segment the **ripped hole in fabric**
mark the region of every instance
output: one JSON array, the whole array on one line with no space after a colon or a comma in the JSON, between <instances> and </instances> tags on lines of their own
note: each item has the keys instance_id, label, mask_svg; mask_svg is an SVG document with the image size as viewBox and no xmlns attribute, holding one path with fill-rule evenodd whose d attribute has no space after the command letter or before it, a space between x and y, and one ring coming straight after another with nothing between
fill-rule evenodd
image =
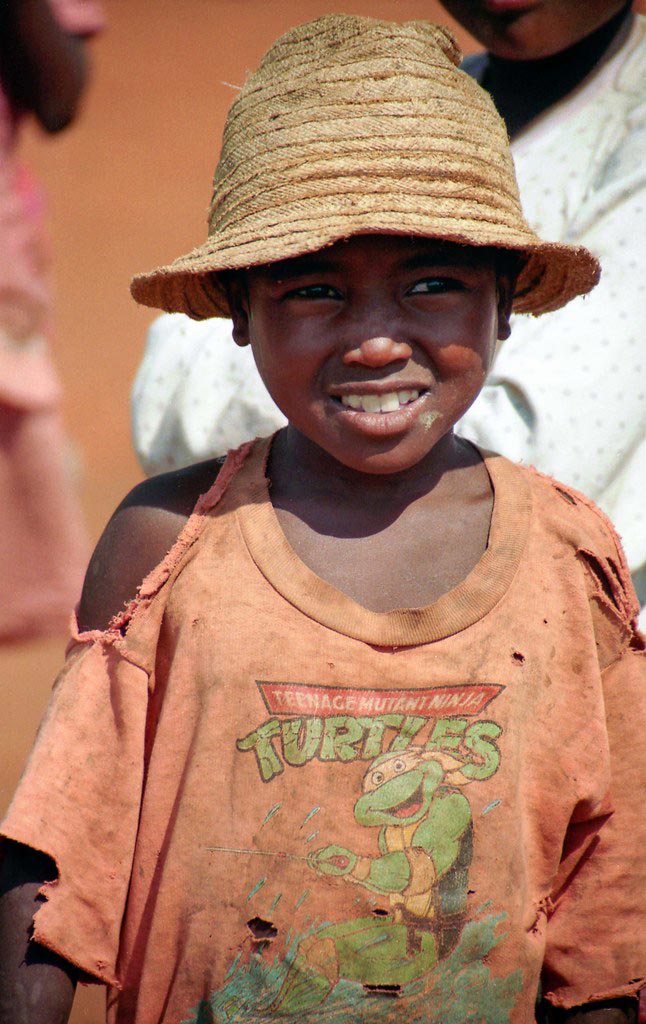
<instances>
[{"instance_id":1,"label":"ripped hole in fabric","mask_svg":"<svg viewBox=\"0 0 646 1024\"><path fill-rule=\"evenodd\" d=\"M273 924L258 917L254 917L247 922L247 926L252 936L254 942L259 943L263 943L275 939L278 933L278 929Z\"/></svg>"},{"instance_id":2,"label":"ripped hole in fabric","mask_svg":"<svg viewBox=\"0 0 646 1024\"><path fill-rule=\"evenodd\" d=\"M589 552L579 549L577 553L579 558L583 561L592 574L606 596L612 603L617 610L621 609L618 601L616 592L619 585L619 576L616 580L611 580L604 568L596 557ZM613 573L617 574L616 566L612 566Z\"/></svg>"},{"instance_id":3,"label":"ripped hole in fabric","mask_svg":"<svg viewBox=\"0 0 646 1024\"><path fill-rule=\"evenodd\" d=\"M369 995L375 995L384 996L390 998L397 998L401 991L401 986L397 984L385 984L381 985L375 984L364 984L363 987L365 992Z\"/></svg>"},{"instance_id":4,"label":"ripped hole in fabric","mask_svg":"<svg viewBox=\"0 0 646 1024\"><path fill-rule=\"evenodd\" d=\"M381 917L388 916L388 911L382 908L376 908L371 912L376 916Z\"/></svg>"},{"instance_id":5,"label":"ripped hole in fabric","mask_svg":"<svg viewBox=\"0 0 646 1024\"><path fill-rule=\"evenodd\" d=\"M608 566L612 572L616 582L617 586L623 589L622 576L618 567L616 563L608 556L607 561Z\"/></svg>"},{"instance_id":6,"label":"ripped hole in fabric","mask_svg":"<svg viewBox=\"0 0 646 1024\"><path fill-rule=\"evenodd\" d=\"M577 503L573 496L556 485L555 489L559 496L568 503L572 505L576 505Z\"/></svg>"}]
</instances>

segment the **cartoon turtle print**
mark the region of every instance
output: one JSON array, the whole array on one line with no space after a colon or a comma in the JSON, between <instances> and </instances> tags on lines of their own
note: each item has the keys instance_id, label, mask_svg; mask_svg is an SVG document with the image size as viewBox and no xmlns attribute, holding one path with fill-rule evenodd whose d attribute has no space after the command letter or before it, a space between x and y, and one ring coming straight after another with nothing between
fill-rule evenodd
<instances>
[{"instance_id":1,"label":"cartoon turtle print","mask_svg":"<svg viewBox=\"0 0 646 1024\"><path fill-rule=\"evenodd\" d=\"M370 916L329 925L303 940L272 1008L277 1013L301 1012L323 1002L340 979L358 982L370 989L395 991L426 974L456 945L466 909L468 871L472 853L472 813L462 788L471 781L463 772L463 762L446 752L411 746L404 751L383 754L371 763L363 778L362 793L354 807L355 820L366 828L378 828L378 853L373 857L360 856L343 845L331 844L310 853L308 863L317 874L361 887L384 898L384 905Z\"/></svg>"}]
</instances>

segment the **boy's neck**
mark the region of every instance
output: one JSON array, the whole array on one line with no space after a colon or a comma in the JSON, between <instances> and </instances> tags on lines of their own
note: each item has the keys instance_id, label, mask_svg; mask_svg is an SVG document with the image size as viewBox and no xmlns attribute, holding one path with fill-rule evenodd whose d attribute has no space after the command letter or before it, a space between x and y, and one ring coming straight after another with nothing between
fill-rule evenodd
<instances>
[{"instance_id":1,"label":"boy's neck","mask_svg":"<svg viewBox=\"0 0 646 1024\"><path fill-rule=\"evenodd\" d=\"M481 459L474 447L450 431L440 439L422 461L402 471L389 474L362 472L342 464L294 428L289 426L277 434L272 447L267 473L272 483L272 491L290 492L293 496L298 492L311 497L318 493L324 494L327 500L356 503L359 496L372 503L381 501L407 503L430 493L453 470L465 469L481 464Z\"/></svg>"},{"instance_id":2,"label":"boy's neck","mask_svg":"<svg viewBox=\"0 0 646 1024\"><path fill-rule=\"evenodd\" d=\"M402 473L381 475L355 472L338 463L289 427L275 439L269 461L270 495L278 523L291 548L311 571L365 609L385 613L396 608L426 607L463 582L484 554L490 529L494 497L488 471L477 450L451 433L438 441L423 462Z\"/></svg>"},{"instance_id":3,"label":"boy's neck","mask_svg":"<svg viewBox=\"0 0 646 1024\"><path fill-rule=\"evenodd\" d=\"M528 61L511 61L488 53L484 67L477 76L481 84L491 94L512 138L535 117L567 95L583 81L604 56L608 56L619 47L629 32L633 21L632 2L627 2L623 8L603 25L568 49L545 58Z\"/></svg>"}]
</instances>

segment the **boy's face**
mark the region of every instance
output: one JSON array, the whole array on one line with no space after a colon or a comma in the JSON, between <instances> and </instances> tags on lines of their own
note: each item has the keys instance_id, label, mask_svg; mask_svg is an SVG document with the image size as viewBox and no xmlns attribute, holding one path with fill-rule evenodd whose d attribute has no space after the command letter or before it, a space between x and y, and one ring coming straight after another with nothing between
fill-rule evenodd
<instances>
[{"instance_id":1,"label":"boy's face","mask_svg":"<svg viewBox=\"0 0 646 1024\"><path fill-rule=\"evenodd\" d=\"M442 0L443 6L494 55L511 60L533 60L556 54L568 48L602 25L621 9L625 0Z\"/></svg>"},{"instance_id":2,"label":"boy's face","mask_svg":"<svg viewBox=\"0 0 646 1024\"><path fill-rule=\"evenodd\" d=\"M401 236L363 235L339 242L316 253L251 270L235 281L230 294L234 308L234 338L241 346L250 343L264 384L292 427L344 465L361 472L390 473L402 472L421 462L468 408L482 387L497 339L507 337L512 285L508 275L497 275L492 254L475 248Z\"/></svg>"}]
</instances>

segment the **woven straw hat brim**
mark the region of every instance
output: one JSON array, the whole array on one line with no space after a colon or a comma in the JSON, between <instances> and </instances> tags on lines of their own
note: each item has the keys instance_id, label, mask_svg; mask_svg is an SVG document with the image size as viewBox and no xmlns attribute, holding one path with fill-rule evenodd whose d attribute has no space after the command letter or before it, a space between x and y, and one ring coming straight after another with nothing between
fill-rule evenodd
<instances>
[{"instance_id":1,"label":"woven straw hat brim","mask_svg":"<svg viewBox=\"0 0 646 1024\"><path fill-rule=\"evenodd\" d=\"M254 267L310 253L356 234L398 234L436 238L460 244L490 246L518 251L526 258L517 282L513 305L514 312L537 315L558 309L575 297L591 290L599 280L600 272L598 261L584 248L537 240L530 244L511 230L502 237L498 224L488 232L482 222L458 224L449 216L442 221L434 216L433 230L425 230L420 217L412 218L408 212L390 210L370 215L346 211L333 218L326 216L324 226L315 214L310 225L301 212L288 240L282 230L273 237L253 238L219 249L214 238L168 265L134 278L131 285L132 296L141 304L171 312L181 312L196 320L231 316L225 291L217 276L217 272Z\"/></svg>"},{"instance_id":2,"label":"woven straw hat brim","mask_svg":"<svg viewBox=\"0 0 646 1024\"><path fill-rule=\"evenodd\" d=\"M259 266L310 253L355 234L378 233L430 237L468 245L518 250L524 257L513 306L516 311L537 314L556 309L592 288L600 276L597 261L586 249L542 241L529 227L522 214L506 129L488 94L456 67L461 55L449 31L425 22L394 23L346 15L329 15L290 30L274 44L234 101L226 122L220 160L215 174L207 242L170 264L133 279L131 293L141 303L201 319L230 314L219 272Z\"/></svg>"}]
</instances>

